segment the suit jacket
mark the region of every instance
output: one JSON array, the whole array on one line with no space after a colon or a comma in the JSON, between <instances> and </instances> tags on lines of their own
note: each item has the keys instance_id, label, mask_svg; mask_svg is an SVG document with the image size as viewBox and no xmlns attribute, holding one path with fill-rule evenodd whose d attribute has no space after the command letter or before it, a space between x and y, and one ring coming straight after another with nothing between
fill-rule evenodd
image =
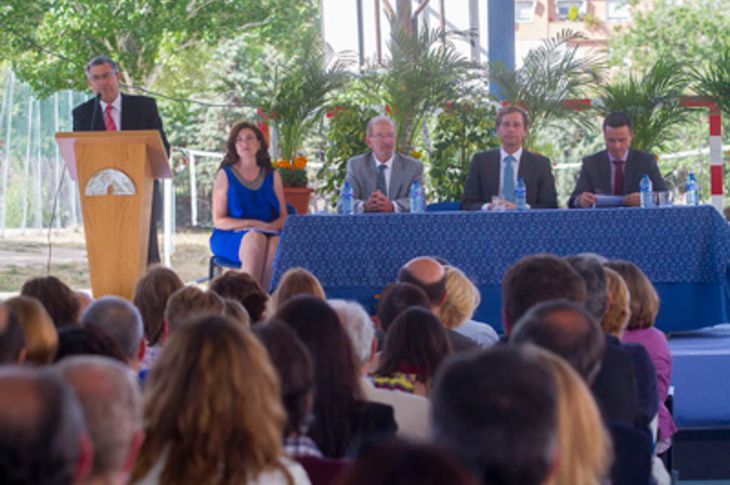
<instances>
[{"instance_id":1,"label":"suit jacket","mask_svg":"<svg viewBox=\"0 0 730 485\"><path fill-rule=\"evenodd\" d=\"M409 189L414 180L420 180L423 173L423 165L414 159L395 152L392 164L387 197L403 212L410 211ZM362 205L376 188L377 171L372 152L369 152L349 159L347 163L347 177L353 189L353 208L356 213L362 211Z\"/></svg>"},{"instance_id":2,"label":"suit jacket","mask_svg":"<svg viewBox=\"0 0 730 485\"><path fill-rule=\"evenodd\" d=\"M612 178L612 172L607 149L583 158L582 165L576 186L568 202L568 207L575 208L575 200L582 192L588 192L602 194L612 194L611 182ZM624 180L622 196L640 191L640 183L643 175L648 174L652 182L655 191L665 191L667 188L659 170L655 155L630 148L624 169Z\"/></svg>"},{"instance_id":3,"label":"suit jacket","mask_svg":"<svg viewBox=\"0 0 730 485\"><path fill-rule=\"evenodd\" d=\"M599 372L591 386L591 390L598 406L605 421L620 423L630 427L638 426L647 427L649 423L640 408L637 382L633 358L627 351L623 349L619 340L611 335L604 334L606 345Z\"/></svg>"},{"instance_id":4,"label":"suit jacket","mask_svg":"<svg viewBox=\"0 0 730 485\"><path fill-rule=\"evenodd\" d=\"M157 107L155 99L150 97L133 95L121 94L121 123L120 130L159 130L166 151L169 156L170 148ZM104 118L100 103L96 97L79 105L73 109L73 131L105 131ZM152 219L153 225L162 218L162 197L158 182L155 180L153 193L152 212Z\"/></svg>"},{"instance_id":5,"label":"suit jacket","mask_svg":"<svg viewBox=\"0 0 730 485\"><path fill-rule=\"evenodd\" d=\"M461 206L462 210L479 210L486 203L490 202L493 196L499 195L501 171L500 149L495 149L485 152L481 152L474 155L466 181ZM519 164L518 176L523 178L526 186L527 203L533 208L557 208L557 198L554 178L552 173L549 159L545 157L523 149Z\"/></svg>"}]
</instances>

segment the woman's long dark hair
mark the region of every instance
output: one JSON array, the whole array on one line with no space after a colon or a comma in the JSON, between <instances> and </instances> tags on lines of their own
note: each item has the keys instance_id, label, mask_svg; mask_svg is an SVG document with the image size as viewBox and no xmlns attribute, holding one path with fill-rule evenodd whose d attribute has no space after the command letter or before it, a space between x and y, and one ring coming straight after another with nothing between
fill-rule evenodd
<instances>
[{"instance_id":1,"label":"woman's long dark hair","mask_svg":"<svg viewBox=\"0 0 730 485\"><path fill-rule=\"evenodd\" d=\"M346 452L356 430L352 429L351 418L352 410L360 395L358 372L351 343L334 310L323 300L303 294L294 298L286 303L278 312L275 317L284 321L292 327L310 352L314 363L315 382L314 405L314 420L309 433L326 457L342 457Z\"/></svg>"},{"instance_id":2,"label":"woman's long dark hair","mask_svg":"<svg viewBox=\"0 0 730 485\"><path fill-rule=\"evenodd\" d=\"M226 144L226 152L223 160L219 168L221 169L226 166L233 165L239 161L239 157L236 150L236 140L241 130L245 129L249 129L253 131L257 139L260 144L260 148L256 154L256 161L258 166L266 173L270 172L273 168L270 156L268 152L268 145L261 130L253 123L246 121L240 121L233 126L229 133Z\"/></svg>"}]
</instances>

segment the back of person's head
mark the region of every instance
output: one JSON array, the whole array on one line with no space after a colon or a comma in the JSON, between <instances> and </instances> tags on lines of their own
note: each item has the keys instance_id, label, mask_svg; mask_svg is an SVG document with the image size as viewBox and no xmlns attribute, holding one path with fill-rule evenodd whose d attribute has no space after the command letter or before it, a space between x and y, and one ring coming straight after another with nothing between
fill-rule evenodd
<instances>
[{"instance_id":1,"label":"back of person's head","mask_svg":"<svg viewBox=\"0 0 730 485\"><path fill-rule=\"evenodd\" d=\"M608 304L608 293L606 281L606 277L602 263L596 258L584 255L569 256L565 259L583 279L586 286L586 297L585 306L597 321L601 321L606 311Z\"/></svg>"},{"instance_id":2,"label":"back of person's head","mask_svg":"<svg viewBox=\"0 0 730 485\"><path fill-rule=\"evenodd\" d=\"M171 336L145 383L144 407L145 439L133 472L132 481L140 481L164 457L164 465L159 478L160 483L214 483L222 479L221 472L225 471L225 479L231 483L249 483L264 470L279 469L284 473L281 462L281 439L286 416L281 404L278 379L266 351L250 331L225 317L208 315L182 325Z\"/></svg>"},{"instance_id":3,"label":"back of person's head","mask_svg":"<svg viewBox=\"0 0 730 485\"><path fill-rule=\"evenodd\" d=\"M0 476L5 484L29 484L64 485L78 482L88 471L91 456L80 406L72 390L63 380L48 369L40 370L8 366L0 368L0 458Z\"/></svg>"},{"instance_id":4,"label":"back of person's head","mask_svg":"<svg viewBox=\"0 0 730 485\"><path fill-rule=\"evenodd\" d=\"M142 440L142 401L138 384L128 368L115 360L99 356L77 356L64 359L56 368L73 388L82 408L86 425L92 441L94 452L91 478L102 478L121 473L128 473Z\"/></svg>"},{"instance_id":5,"label":"back of person's head","mask_svg":"<svg viewBox=\"0 0 730 485\"><path fill-rule=\"evenodd\" d=\"M166 322L170 333L175 331L187 321L191 320L206 314L222 314L225 306L223 299L217 293L210 291L204 291L194 286L185 286L171 295L167 303L164 316Z\"/></svg>"},{"instance_id":6,"label":"back of person's head","mask_svg":"<svg viewBox=\"0 0 730 485\"><path fill-rule=\"evenodd\" d=\"M520 347L496 346L484 351L459 354L449 359L438 373L431 398L433 404L432 419L433 440L451 450L475 475L483 484L518 485L537 485L545 482L553 466L557 450L558 392L555 381L551 374L538 360L533 349Z\"/></svg>"},{"instance_id":7,"label":"back of person's head","mask_svg":"<svg viewBox=\"0 0 730 485\"><path fill-rule=\"evenodd\" d=\"M251 326L251 318L246 309L239 301L229 298L224 298L223 300L224 304L223 315L230 318L245 327L250 328Z\"/></svg>"},{"instance_id":8,"label":"back of person's head","mask_svg":"<svg viewBox=\"0 0 730 485\"><path fill-rule=\"evenodd\" d=\"M164 314L168 299L175 292L184 286L182 279L172 269L159 265L153 265L148 268L146 272L138 281L135 287L133 301L134 305L138 308L142 317L144 324L145 337L149 345L155 345L160 342L164 331Z\"/></svg>"},{"instance_id":9,"label":"back of person's head","mask_svg":"<svg viewBox=\"0 0 730 485\"><path fill-rule=\"evenodd\" d=\"M552 483L556 485L572 485L576 484L597 485L607 478L611 462L612 450L610 436L604 425L600 412L591 392L583 380L564 359L551 352L539 349L538 358L546 368L550 370L556 382L558 390L558 446L560 457L557 472Z\"/></svg>"},{"instance_id":10,"label":"back of person's head","mask_svg":"<svg viewBox=\"0 0 730 485\"><path fill-rule=\"evenodd\" d=\"M431 307L437 307L441 305L446 297L446 272L444 266L438 261L431 257L417 257L407 262L400 270L398 276L398 281L404 283L411 283L421 288L428 296Z\"/></svg>"},{"instance_id":11,"label":"back of person's head","mask_svg":"<svg viewBox=\"0 0 730 485\"><path fill-rule=\"evenodd\" d=\"M282 401L288 417L284 432L285 437L294 434L305 434L307 425L307 419L311 409L311 395L314 385L314 377L313 364L309 352L293 330L285 322L273 319L255 327L253 331L265 347L280 379Z\"/></svg>"},{"instance_id":12,"label":"back of person's head","mask_svg":"<svg viewBox=\"0 0 730 485\"><path fill-rule=\"evenodd\" d=\"M510 344L530 343L553 352L563 358L590 384L599 372L605 346L605 337L598 324L583 306L574 303L566 300L554 300L541 303L532 308L518 321L509 338Z\"/></svg>"},{"instance_id":13,"label":"back of person's head","mask_svg":"<svg viewBox=\"0 0 730 485\"><path fill-rule=\"evenodd\" d=\"M342 457L346 451L353 432L350 422L350 412L354 401L360 396L359 373L356 365L352 345L334 310L324 300L306 295L300 295L287 302L274 317L287 323L295 332L308 349L313 359L315 378L314 411L315 417L310 434L325 455L329 457Z\"/></svg>"},{"instance_id":14,"label":"back of person's head","mask_svg":"<svg viewBox=\"0 0 730 485\"><path fill-rule=\"evenodd\" d=\"M321 284L314 274L303 268L293 268L286 271L282 276L276 289L272 295L272 309L275 312L285 303L295 296L304 294L313 296L321 299L325 299L325 294Z\"/></svg>"},{"instance_id":15,"label":"back of person's head","mask_svg":"<svg viewBox=\"0 0 730 485\"><path fill-rule=\"evenodd\" d=\"M375 375L386 376L392 375L397 372L405 372L415 374L420 382L429 385L435 373L443 361L453 351L445 328L434 314L423 308L414 307L407 309L398 316L386 335L385 344L379 359L379 365Z\"/></svg>"},{"instance_id":16,"label":"back of person's head","mask_svg":"<svg viewBox=\"0 0 730 485\"><path fill-rule=\"evenodd\" d=\"M57 328L69 325L75 325L78 323L80 306L78 299L74 291L58 278L54 276L32 278L25 282L21 289L21 295L36 298L45 308Z\"/></svg>"},{"instance_id":17,"label":"back of person's head","mask_svg":"<svg viewBox=\"0 0 730 485\"><path fill-rule=\"evenodd\" d=\"M362 369L365 366L370 362L373 350L373 340L375 336L375 328L372 321L364 309L359 303L352 301L336 300L328 300L329 305L335 310L352 344L358 367Z\"/></svg>"},{"instance_id":18,"label":"back of person's head","mask_svg":"<svg viewBox=\"0 0 730 485\"><path fill-rule=\"evenodd\" d=\"M33 297L17 296L7 300L5 304L12 310L23 328L25 337L26 361L40 366L51 364L58 348L58 332L50 317L40 302Z\"/></svg>"},{"instance_id":19,"label":"back of person's head","mask_svg":"<svg viewBox=\"0 0 730 485\"><path fill-rule=\"evenodd\" d=\"M0 303L0 365L7 364L19 364L24 362L26 351L26 340L23 328L21 324L11 308L6 305Z\"/></svg>"},{"instance_id":20,"label":"back of person's head","mask_svg":"<svg viewBox=\"0 0 730 485\"><path fill-rule=\"evenodd\" d=\"M96 326L102 329L117 342L128 362L132 363L141 358L140 351L144 336L144 325L139 311L131 302L116 296L105 296L93 302L82 316L81 321L84 326Z\"/></svg>"},{"instance_id":21,"label":"back of person's head","mask_svg":"<svg viewBox=\"0 0 730 485\"><path fill-rule=\"evenodd\" d=\"M231 298L237 300L245 307L249 314L253 324L259 322L263 317L269 296L256 279L248 273L241 271L230 270L225 272L216 278L210 283L209 290L214 292L224 298Z\"/></svg>"},{"instance_id":22,"label":"back of person's head","mask_svg":"<svg viewBox=\"0 0 730 485\"><path fill-rule=\"evenodd\" d=\"M624 331L628 323L631 314L630 305L631 300L629 291L627 286L620 274L609 267L605 267L604 270L606 274L609 297L609 303L608 308L601 323L604 332L620 338Z\"/></svg>"},{"instance_id":23,"label":"back of person's head","mask_svg":"<svg viewBox=\"0 0 730 485\"><path fill-rule=\"evenodd\" d=\"M411 443L399 440L391 440L359 457L351 467L336 481L337 485L376 485L387 484L410 485L478 485L477 480L447 451L434 445L422 443Z\"/></svg>"},{"instance_id":24,"label":"back of person's head","mask_svg":"<svg viewBox=\"0 0 730 485\"><path fill-rule=\"evenodd\" d=\"M384 291L377 307L376 315L383 331L387 332L392 323L400 313L406 309L414 306L429 309L430 305L428 297L424 291L419 287L410 283L394 283L387 287Z\"/></svg>"},{"instance_id":25,"label":"back of person's head","mask_svg":"<svg viewBox=\"0 0 730 485\"><path fill-rule=\"evenodd\" d=\"M442 323L448 328L455 328L471 318L475 310L480 305L481 297L479 291L469 278L458 268L451 266L446 266L446 299L440 309L439 316Z\"/></svg>"},{"instance_id":26,"label":"back of person's head","mask_svg":"<svg viewBox=\"0 0 730 485\"><path fill-rule=\"evenodd\" d=\"M508 269L503 278L502 288L503 298L503 311L505 332L509 334L514 324L533 306L543 301L558 299L566 299L583 304L586 299L586 289L584 281L578 273L564 260L555 256L546 254L539 254L525 257Z\"/></svg>"},{"instance_id":27,"label":"back of person's head","mask_svg":"<svg viewBox=\"0 0 730 485\"><path fill-rule=\"evenodd\" d=\"M95 355L107 357L118 361L124 364L128 364L127 360L118 343L101 328L94 325L89 325L82 327L69 327L60 329L58 336L59 338L58 348L53 362L58 362L67 357L78 355Z\"/></svg>"},{"instance_id":28,"label":"back of person's head","mask_svg":"<svg viewBox=\"0 0 730 485\"><path fill-rule=\"evenodd\" d=\"M627 327L628 330L645 329L653 326L659 309L659 300L657 292L648 277L634 264L627 261L615 260L606 263L606 267L614 270L622 277L629 291L630 297L630 316Z\"/></svg>"}]
</instances>

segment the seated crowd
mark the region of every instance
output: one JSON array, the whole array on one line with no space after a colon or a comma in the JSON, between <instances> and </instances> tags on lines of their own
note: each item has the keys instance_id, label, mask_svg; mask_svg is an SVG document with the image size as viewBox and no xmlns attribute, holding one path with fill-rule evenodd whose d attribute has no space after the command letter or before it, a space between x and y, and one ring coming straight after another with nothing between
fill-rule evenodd
<instances>
[{"instance_id":1,"label":"seated crowd","mask_svg":"<svg viewBox=\"0 0 730 485\"><path fill-rule=\"evenodd\" d=\"M52 276L31 279L22 286L20 295L0 303L0 482L11 484L183 483L260 484L436 484L563 485L671 483L663 461L676 428L665 405L672 364L665 335L653 326L660 302L650 280L632 263L583 254L566 258L540 254L522 258L504 274L502 291L504 335L500 337L488 323L473 320L481 296L469 277L446 261L424 256L407 262L381 297L374 316L354 301L329 300L316 276L299 267L286 272L271 296L247 272L231 270L211 281L207 289L185 284L171 269L152 265L138 282L132 302L109 295L94 301Z\"/></svg>"}]
</instances>

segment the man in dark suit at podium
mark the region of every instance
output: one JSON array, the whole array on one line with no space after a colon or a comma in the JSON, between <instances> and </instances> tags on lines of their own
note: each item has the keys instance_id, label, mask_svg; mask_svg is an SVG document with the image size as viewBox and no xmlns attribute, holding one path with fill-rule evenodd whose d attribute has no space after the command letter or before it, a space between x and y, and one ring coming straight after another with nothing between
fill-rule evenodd
<instances>
[{"instance_id":1,"label":"man in dark suit at podium","mask_svg":"<svg viewBox=\"0 0 730 485\"><path fill-rule=\"evenodd\" d=\"M157 130L160 132L168 157L170 149L157 108L156 101L151 97L122 94L120 90L121 74L116 63L107 56L96 56L86 66L87 83L96 96L73 109L73 131ZM157 224L162 215L162 199L159 183L156 179L154 184L148 255L148 263L160 262L160 258L157 237Z\"/></svg>"}]
</instances>

